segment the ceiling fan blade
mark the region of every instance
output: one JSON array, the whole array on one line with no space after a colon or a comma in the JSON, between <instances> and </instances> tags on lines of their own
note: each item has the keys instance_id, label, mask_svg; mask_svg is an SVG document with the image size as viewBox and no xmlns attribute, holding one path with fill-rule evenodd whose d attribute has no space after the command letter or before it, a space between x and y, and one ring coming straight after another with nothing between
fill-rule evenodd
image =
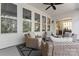
<instances>
[{"instance_id":1,"label":"ceiling fan blade","mask_svg":"<svg viewBox=\"0 0 79 59\"><path fill-rule=\"evenodd\" d=\"M45 10L49 9L51 6L50 6L45 9Z\"/></svg>"},{"instance_id":2,"label":"ceiling fan blade","mask_svg":"<svg viewBox=\"0 0 79 59\"><path fill-rule=\"evenodd\" d=\"M51 7L55 10L56 10L56 7L54 6Z\"/></svg>"},{"instance_id":3,"label":"ceiling fan blade","mask_svg":"<svg viewBox=\"0 0 79 59\"><path fill-rule=\"evenodd\" d=\"M54 3L52 4L57 5L63 4L65 3Z\"/></svg>"},{"instance_id":4,"label":"ceiling fan blade","mask_svg":"<svg viewBox=\"0 0 79 59\"><path fill-rule=\"evenodd\" d=\"M50 3L42 3L46 5L50 5Z\"/></svg>"}]
</instances>

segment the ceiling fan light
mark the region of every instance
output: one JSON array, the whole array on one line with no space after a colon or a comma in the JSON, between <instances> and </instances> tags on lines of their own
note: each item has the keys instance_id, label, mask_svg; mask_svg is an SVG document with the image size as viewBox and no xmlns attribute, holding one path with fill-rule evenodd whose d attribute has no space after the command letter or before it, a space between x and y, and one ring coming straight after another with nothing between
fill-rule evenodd
<instances>
[{"instance_id":1,"label":"ceiling fan light","mask_svg":"<svg viewBox=\"0 0 79 59\"><path fill-rule=\"evenodd\" d=\"M54 6L52 6L55 11L56 9L56 7Z\"/></svg>"}]
</instances>

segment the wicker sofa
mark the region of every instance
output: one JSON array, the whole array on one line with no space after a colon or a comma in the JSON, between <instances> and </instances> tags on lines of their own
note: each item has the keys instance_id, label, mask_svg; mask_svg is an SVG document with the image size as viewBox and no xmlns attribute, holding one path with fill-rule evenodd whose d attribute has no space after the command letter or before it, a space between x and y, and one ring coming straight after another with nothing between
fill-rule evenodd
<instances>
[{"instance_id":1,"label":"wicker sofa","mask_svg":"<svg viewBox=\"0 0 79 59\"><path fill-rule=\"evenodd\" d=\"M55 56L79 56L79 43L77 42L54 42L53 49L54 47L53 54Z\"/></svg>"}]
</instances>

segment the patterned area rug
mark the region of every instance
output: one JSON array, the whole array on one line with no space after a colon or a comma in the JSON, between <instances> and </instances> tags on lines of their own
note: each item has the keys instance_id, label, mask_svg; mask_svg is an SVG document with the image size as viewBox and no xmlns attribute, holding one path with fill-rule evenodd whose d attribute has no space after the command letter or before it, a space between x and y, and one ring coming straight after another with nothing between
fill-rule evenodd
<instances>
[{"instance_id":1,"label":"patterned area rug","mask_svg":"<svg viewBox=\"0 0 79 59\"><path fill-rule=\"evenodd\" d=\"M41 56L40 50L39 49L35 49L26 47L24 43L16 46L21 56Z\"/></svg>"}]
</instances>

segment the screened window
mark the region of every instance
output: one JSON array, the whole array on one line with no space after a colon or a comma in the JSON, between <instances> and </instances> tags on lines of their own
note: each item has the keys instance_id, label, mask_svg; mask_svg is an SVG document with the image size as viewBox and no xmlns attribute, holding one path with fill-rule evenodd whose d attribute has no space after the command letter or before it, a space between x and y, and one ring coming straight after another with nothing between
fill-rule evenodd
<instances>
[{"instance_id":1,"label":"screened window","mask_svg":"<svg viewBox=\"0 0 79 59\"><path fill-rule=\"evenodd\" d=\"M31 20L31 11L24 8L23 9L23 18Z\"/></svg>"},{"instance_id":2,"label":"screened window","mask_svg":"<svg viewBox=\"0 0 79 59\"><path fill-rule=\"evenodd\" d=\"M11 3L2 3L1 6L1 33L12 33L17 32L17 5L15 5Z\"/></svg>"},{"instance_id":3,"label":"screened window","mask_svg":"<svg viewBox=\"0 0 79 59\"><path fill-rule=\"evenodd\" d=\"M40 15L41 14L35 13L35 31L40 31Z\"/></svg>"},{"instance_id":4,"label":"screened window","mask_svg":"<svg viewBox=\"0 0 79 59\"><path fill-rule=\"evenodd\" d=\"M1 15L4 16L10 16L17 17L17 6L13 4L9 3L2 3L1 6Z\"/></svg>"},{"instance_id":5,"label":"screened window","mask_svg":"<svg viewBox=\"0 0 79 59\"><path fill-rule=\"evenodd\" d=\"M46 31L46 17L44 16L42 16L42 31Z\"/></svg>"},{"instance_id":6,"label":"screened window","mask_svg":"<svg viewBox=\"0 0 79 59\"><path fill-rule=\"evenodd\" d=\"M27 9L23 8L23 32L26 32L31 31L32 24L31 26L32 23L31 18L31 11Z\"/></svg>"}]
</instances>

